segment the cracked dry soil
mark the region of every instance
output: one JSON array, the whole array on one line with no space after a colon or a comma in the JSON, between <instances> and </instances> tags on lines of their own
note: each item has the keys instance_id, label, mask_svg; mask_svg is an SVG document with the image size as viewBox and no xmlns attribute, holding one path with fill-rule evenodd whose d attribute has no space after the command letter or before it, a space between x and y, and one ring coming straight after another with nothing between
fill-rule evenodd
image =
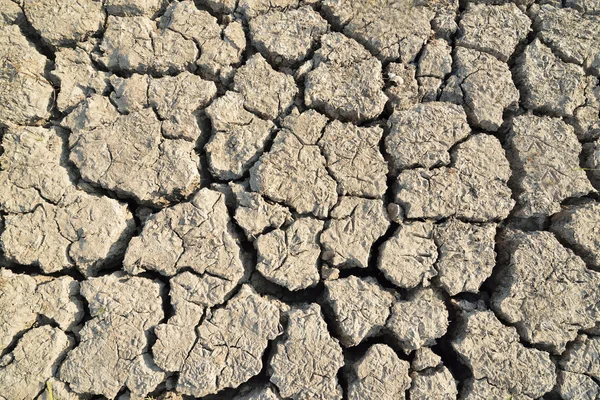
<instances>
[{"instance_id":1,"label":"cracked dry soil","mask_svg":"<svg viewBox=\"0 0 600 400\"><path fill-rule=\"evenodd\" d=\"M600 400L600 0L75 0L0 0L0 400L190 400L400 400Z\"/></svg>"}]
</instances>

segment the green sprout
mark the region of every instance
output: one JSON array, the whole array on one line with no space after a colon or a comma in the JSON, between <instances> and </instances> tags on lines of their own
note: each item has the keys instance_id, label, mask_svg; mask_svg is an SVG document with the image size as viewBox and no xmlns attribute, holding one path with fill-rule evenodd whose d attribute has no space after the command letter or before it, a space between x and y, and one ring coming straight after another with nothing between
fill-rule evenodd
<instances>
[{"instance_id":1,"label":"green sprout","mask_svg":"<svg viewBox=\"0 0 600 400\"><path fill-rule=\"evenodd\" d=\"M47 380L46 383L46 387L48 395L48 399L50 400L54 400L52 388L50 380Z\"/></svg>"}]
</instances>

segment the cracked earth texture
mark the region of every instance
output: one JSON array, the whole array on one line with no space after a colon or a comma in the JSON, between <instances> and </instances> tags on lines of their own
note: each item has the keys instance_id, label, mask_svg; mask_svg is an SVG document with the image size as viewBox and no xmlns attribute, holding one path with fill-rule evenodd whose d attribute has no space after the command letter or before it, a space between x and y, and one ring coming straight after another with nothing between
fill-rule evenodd
<instances>
[{"instance_id":1,"label":"cracked earth texture","mask_svg":"<svg viewBox=\"0 0 600 400\"><path fill-rule=\"evenodd\" d=\"M0 400L339 400L600 400L600 0L0 0Z\"/></svg>"}]
</instances>

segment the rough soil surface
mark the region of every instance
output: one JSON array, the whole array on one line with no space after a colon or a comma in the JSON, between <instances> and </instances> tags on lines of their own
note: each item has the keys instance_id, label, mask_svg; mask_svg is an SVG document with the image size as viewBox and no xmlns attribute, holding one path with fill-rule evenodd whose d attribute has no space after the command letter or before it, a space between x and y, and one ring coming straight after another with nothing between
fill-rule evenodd
<instances>
[{"instance_id":1,"label":"rough soil surface","mask_svg":"<svg viewBox=\"0 0 600 400\"><path fill-rule=\"evenodd\" d=\"M0 0L0 400L600 400L600 0Z\"/></svg>"}]
</instances>

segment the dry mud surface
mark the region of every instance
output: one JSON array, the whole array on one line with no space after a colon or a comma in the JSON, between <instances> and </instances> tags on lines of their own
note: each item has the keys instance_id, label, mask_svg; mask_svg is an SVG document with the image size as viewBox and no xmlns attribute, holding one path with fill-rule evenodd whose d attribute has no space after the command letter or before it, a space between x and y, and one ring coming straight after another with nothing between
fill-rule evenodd
<instances>
[{"instance_id":1,"label":"dry mud surface","mask_svg":"<svg viewBox=\"0 0 600 400\"><path fill-rule=\"evenodd\" d=\"M283 0L0 0L0 400L182 399L233 400L496 400L600 400L600 0Z\"/></svg>"}]
</instances>

